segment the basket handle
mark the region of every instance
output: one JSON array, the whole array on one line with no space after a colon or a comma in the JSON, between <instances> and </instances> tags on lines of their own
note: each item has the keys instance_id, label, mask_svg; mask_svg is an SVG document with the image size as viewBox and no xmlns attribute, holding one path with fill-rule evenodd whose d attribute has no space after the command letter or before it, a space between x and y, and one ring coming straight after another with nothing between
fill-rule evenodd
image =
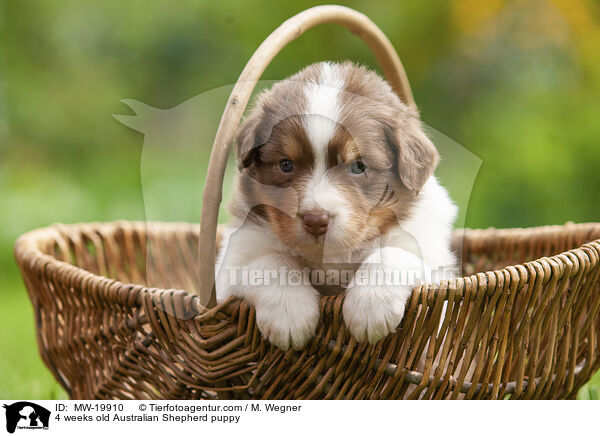
<instances>
[{"instance_id":1,"label":"basket handle","mask_svg":"<svg viewBox=\"0 0 600 436\"><path fill-rule=\"evenodd\" d=\"M199 240L199 293L201 305L211 308L217 303L214 287L215 277L216 236L218 213L222 197L222 188L225 169L231 145L244 111L257 82L273 58L290 42L296 39L307 30L318 25L328 23L336 23L344 26L364 40L376 56L387 79L402 101L412 107L416 107L405 71L400 60L391 43L379 28L365 15L347 7L335 5L323 5L308 9L288 19L269 35L254 53L239 77L225 107L214 141L209 163L204 191Z\"/></svg>"}]
</instances>

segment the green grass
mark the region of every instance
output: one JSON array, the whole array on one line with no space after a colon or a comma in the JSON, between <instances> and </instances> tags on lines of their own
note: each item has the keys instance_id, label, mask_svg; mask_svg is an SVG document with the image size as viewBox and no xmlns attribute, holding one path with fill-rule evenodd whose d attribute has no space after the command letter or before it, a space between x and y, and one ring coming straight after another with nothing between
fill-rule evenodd
<instances>
[{"instance_id":1,"label":"green grass","mask_svg":"<svg viewBox=\"0 0 600 436\"><path fill-rule=\"evenodd\" d=\"M19 288L19 292L4 292L0 297L0 331L4 332L0 338L0 352L3 356L0 360L0 398L7 399L62 399L67 398L66 393L53 377L51 373L44 364L40 357L35 336L35 327L32 307L24 290Z\"/></svg>"},{"instance_id":2,"label":"green grass","mask_svg":"<svg viewBox=\"0 0 600 436\"><path fill-rule=\"evenodd\" d=\"M599 400L600 398L599 391L600 393L600 371L598 371L586 385L582 387L578 393L578 399L585 400Z\"/></svg>"}]
</instances>

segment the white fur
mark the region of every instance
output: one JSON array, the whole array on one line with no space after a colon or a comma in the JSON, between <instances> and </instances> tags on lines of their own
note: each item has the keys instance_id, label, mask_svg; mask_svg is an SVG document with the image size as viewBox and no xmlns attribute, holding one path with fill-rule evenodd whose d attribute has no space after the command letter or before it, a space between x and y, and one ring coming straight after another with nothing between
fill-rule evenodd
<instances>
[{"instance_id":1,"label":"white fur","mask_svg":"<svg viewBox=\"0 0 600 436\"><path fill-rule=\"evenodd\" d=\"M307 84L305 90L305 94L307 102L307 110L303 120L303 125L309 139L315 152L317 162L324 162L328 143L335 132L340 113L340 108L338 100L338 95L344 84L344 79L339 73L339 66L327 62L321 64L320 74L317 81Z\"/></svg>"},{"instance_id":2,"label":"white fur","mask_svg":"<svg viewBox=\"0 0 600 436\"><path fill-rule=\"evenodd\" d=\"M408 284L368 283L354 284L347 289L343 310L344 321L352 334L359 342L367 340L372 344L395 330L403 317L406 303L413 287L421 283L413 281L409 276ZM407 274L418 270L426 277L429 273L429 268L415 255L401 248L395 247L382 247L371 254L363 263L357 272L357 276L361 273L370 271L381 272L388 268L396 270L405 270Z\"/></svg>"},{"instance_id":3,"label":"white fur","mask_svg":"<svg viewBox=\"0 0 600 436\"><path fill-rule=\"evenodd\" d=\"M341 107L339 103L339 94L344 85L344 77L340 74L338 65L325 62L320 65L319 77L316 82L308 83L305 87L305 95L307 102L307 108L303 121L303 125L313 149L315 157L315 166L307 186L305 196L301 199L299 211L300 215L312 210L322 210L328 213L331 219L330 230L326 237L335 238L337 233L341 230L348 220L346 202L342 194L330 181L327 175L326 152L329 141L335 133L340 116Z\"/></svg>"},{"instance_id":4,"label":"white fur","mask_svg":"<svg viewBox=\"0 0 600 436\"><path fill-rule=\"evenodd\" d=\"M400 224L401 229L414 237L421 251L416 255L421 255L424 261L433 268L443 267L447 269L456 264L456 259L450 249L453 224L457 214L457 208L450 198L445 188L441 186L433 175L424 185L419 196L420 200L414 210L410 219Z\"/></svg>"},{"instance_id":5,"label":"white fur","mask_svg":"<svg viewBox=\"0 0 600 436\"><path fill-rule=\"evenodd\" d=\"M244 267L250 270L262 271L271 270L277 271L281 268L301 270L301 266L290 252L267 228L248 223L236 230L229 228L224 231L217 261L216 289L218 302L233 295L242 297L255 307L257 324L262 334L272 343L285 351L291 346L297 349L302 348L314 334L319 318L319 294L311 285L280 285L280 277L274 277L268 286L240 285L231 287L231 272Z\"/></svg>"},{"instance_id":6,"label":"white fur","mask_svg":"<svg viewBox=\"0 0 600 436\"><path fill-rule=\"evenodd\" d=\"M330 220L329 228L325 236L326 249L329 246L339 246L336 242L343 239L344 229L349 219L348 201L340 191L329 179L326 171L322 170L320 165L315 168L306 188L305 193L300 200L299 214L302 215L307 212L313 210L322 210L329 214Z\"/></svg>"}]
</instances>

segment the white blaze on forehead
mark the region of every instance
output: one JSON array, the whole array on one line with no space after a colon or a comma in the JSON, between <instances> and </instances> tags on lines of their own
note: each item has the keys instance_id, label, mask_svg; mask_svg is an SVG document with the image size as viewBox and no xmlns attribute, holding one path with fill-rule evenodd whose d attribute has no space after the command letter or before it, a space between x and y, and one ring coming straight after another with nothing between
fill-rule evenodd
<instances>
[{"instance_id":1,"label":"white blaze on forehead","mask_svg":"<svg viewBox=\"0 0 600 436\"><path fill-rule=\"evenodd\" d=\"M305 93L307 104L305 116L303 118L303 126L314 151L316 160L315 164L318 165L325 162L326 157L326 151L329 140L331 139L335 132L340 114L340 108L338 100L338 95L344 84L344 80L339 70L339 66L324 61L320 66L320 71L316 81L305 84Z\"/></svg>"},{"instance_id":2,"label":"white blaze on forehead","mask_svg":"<svg viewBox=\"0 0 600 436\"><path fill-rule=\"evenodd\" d=\"M302 123L314 153L315 159L313 173L307 183L305 194L300 200L300 214L316 209L324 210L334 218L334 225L328 231L328 238L334 233L342 231L348 217L347 205L348 201L334 184L327 178L327 145L335 133L340 116L339 94L344 85L344 78L339 69L338 65L325 62L320 65L320 70L317 80L305 84L305 93L307 104Z\"/></svg>"},{"instance_id":3,"label":"white blaze on forehead","mask_svg":"<svg viewBox=\"0 0 600 436\"><path fill-rule=\"evenodd\" d=\"M329 180L326 174L319 171L315 171L312 176L307 182L306 191L300 200L299 210L301 214L305 213L312 210L323 210L333 216L343 214L349 200L345 198L336 185Z\"/></svg>"}]
</instances>

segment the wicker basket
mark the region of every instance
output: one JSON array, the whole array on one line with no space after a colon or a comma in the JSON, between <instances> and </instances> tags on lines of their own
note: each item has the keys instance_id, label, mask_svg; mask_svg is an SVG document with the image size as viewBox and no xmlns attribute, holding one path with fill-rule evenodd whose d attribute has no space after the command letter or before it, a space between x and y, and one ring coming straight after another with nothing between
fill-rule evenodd
<instances>
[{"instance_id":1,"label":"wicker basket","mask_svg":"<svg viewBox=\"0 0 600 436\"><path fill-rule=\"evenodd\" d=\"M357 344L344 326L341 310L344 296L321 298L321 320L315 337L303 351L281 352L259 336L253 308L241 300L230 300L215 306L213 290L217 219L224 169L232 137L258 78L279 49L311 27L328 21L345 25L364 39L375 52L390 83L407 104L414 104L403 68L389 41L366 16L340 6L319 6L292 17L268 37L249 61L230 97L215 140L208 173L200 231L197 225L123 222L55 226L30 232L16 241L15 252L35 313L39 347L43 360L73 399L160 399L229 398L252 399L292 399L501 398L571 398L600 366L600 289L599 285L600 223L504 230L468 230L455 234L456 246L462 246L462 269L466 277L436 285L426 285L415 288L398 331L374 345Z\"/></svg>"}]
</instances>

